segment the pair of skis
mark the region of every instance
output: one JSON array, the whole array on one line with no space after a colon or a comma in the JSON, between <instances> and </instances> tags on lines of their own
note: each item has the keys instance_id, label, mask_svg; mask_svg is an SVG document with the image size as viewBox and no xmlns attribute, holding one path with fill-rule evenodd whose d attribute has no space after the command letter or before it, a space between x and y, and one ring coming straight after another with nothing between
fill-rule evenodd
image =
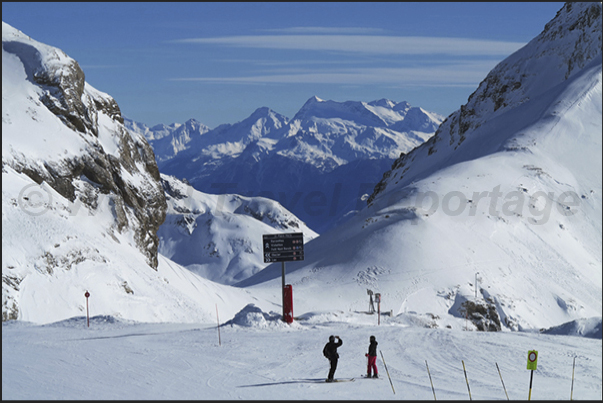
<instances>
[{"instance_id":1,"label":"pair of skis","mask_svg":"<svg viewBox=\"0 0 603 403\"><path fill-rule=\"evenodd\" d=\"M339 379L334 379L331 381L326 380L325 382L329 383L344 382L350 382L355 380L355 378L343 378Z\"/></svg>"}]
</instances>

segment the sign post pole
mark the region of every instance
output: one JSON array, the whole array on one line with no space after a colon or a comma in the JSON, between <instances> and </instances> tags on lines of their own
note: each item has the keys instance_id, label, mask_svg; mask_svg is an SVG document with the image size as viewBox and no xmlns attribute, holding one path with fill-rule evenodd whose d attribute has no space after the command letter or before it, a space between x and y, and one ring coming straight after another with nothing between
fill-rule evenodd
<instances>
[{"instance_id":1,"label":"sign post pole","mask_svg":"<svg viewBox=\"0 0 603 403\"><path fill-rule=\"evenodd\" d=\"M285 320L286 313L285 294L285 261L282 261L282 288L282 298L283 316L283 320Z\"/></svg>"},{"instance_id":2,"label":"sign post pole","mask_svg":"<svg viewBox=\"0 0 603 403\"><path fill-rule=\"evenodd\" d=\"M531 371L529 389L529 393L528 400L531 400L532 384L534 370L538 369L537 368L537 364L538 352L535 350L530 350L528 353L527 369Z\"/></svg>"},{"instance_id":3,"label":"sign post pole","mask_svg":"<svg viewBox=\"0 0 603 403\"><path fill-rule=\"evenodd\" d=\"M285 289L286 288L285 275L286 267L284 262L291 261L300 261L304 260L303 238L303 233L291 233L263 234L262 239L264 258L264 263L270 263L281 262L282 280L281 288L283 309L283 321L291 322L286 319L292 320L292 303L286 303L286 297L289 296L289 302L292 302L292 291L289 284L289 291L287 295Z\"/></svg>"}]
</instances>

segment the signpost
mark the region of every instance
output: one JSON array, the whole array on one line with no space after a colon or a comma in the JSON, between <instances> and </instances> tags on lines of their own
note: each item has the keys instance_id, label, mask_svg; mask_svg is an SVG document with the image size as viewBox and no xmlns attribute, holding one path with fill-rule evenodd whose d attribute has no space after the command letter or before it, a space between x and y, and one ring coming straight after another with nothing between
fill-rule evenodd
<instances>
[{"instance_id":1,"label":"signpost","mask_svg":"<svg viewBox=\"0 0 603 403\"><path fill-rule=\"evenodd\" d=\"M300 261L304 260L303 237L303 233L282 233L278 234L264 234L262 238L264 259L264 263L282 262L282 290L283 312L283 320L291 323L293 317L292 308L292 290L290 284L286 296L285 283L285 262L290 261ZM286 303L286 298L290 302Z\"/></svg>"},{"instance_id":2,"label":"signpost","mask_svg":"<svg viewBox=\"0 0 603 403\"><path fill-rule=\"evenodd\" d=\"M534 370L538 369L537 368L537 365L538 351L534 350L530 350L528 353L527 369L531 371L528 400L531 400L532 382Z\"/></svg>"},{"instance_id":3,"label":"signpost","mask_svg":"<svg viewBox=\"0 0 603 403\"><path fill-rule=\"evenodd\" d=\"M303 233L283 233L279 234L267 234L263 235L264 263L280 262L304 260L303 237Z\"/></svg>"}]
</instances>

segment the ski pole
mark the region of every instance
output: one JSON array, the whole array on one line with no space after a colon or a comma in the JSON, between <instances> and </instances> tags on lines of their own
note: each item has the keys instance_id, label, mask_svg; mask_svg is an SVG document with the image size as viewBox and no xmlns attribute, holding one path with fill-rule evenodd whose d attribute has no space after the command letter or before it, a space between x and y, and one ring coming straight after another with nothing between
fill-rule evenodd
<instances>
[{"instance_id":1,"label":"ski pole","mask_svg":"<svg viewBox=\"0 0 603 403\"><path fill-rule=\"evenodd\" d=\"M395 392L392 381L387 368L383 355L381 350L379 350L380 354L381 354L384 365L385 368L390 382L390 384L392 388L394 395L395 393Z\"/></svg>"},{"instance_id":2,"label":"ski pole","mask_svg":"<svg viewBox=\"0 0 603 403\"><path fill-rule=\"evenodd\" d=\"M575 356L573 359L573 363L572 378L571 389L570 400L573 400L573 391L574 379L575 361Z\"/></svg>"},{"instance_id":3,"label":"ski pole","mask_svg":"<svg viewBox=\"0 0 603 403\"><path fill-rule=\"evenodd\" d=\"M467 384L470 400L472 400L469 384L466 372L465 367L464 361L462 359L462 363L465 376Z\"/></svg>"},{"instance_id":4,"label":"ski pole","mask_svg":"<svg viewBox=\"0 0 603 403\"><path fill-rule=\"evenodd\" d=\"M500 370L497 363L495 363L501 380L501 382L507 398L508 401L509 399L504 383Z\"/></svg>"},{"instance_id":5,"label":"ski pole","mask_svg":"<svg viewBox=\"0 0 603 403\"><path fill-rule=\"evenodd\" d=\"M426 365L432 389L433 394L434 396L434 400L437 400L436 397L434 388L432 380L428 366L426 359L425 361Z\"/></svg>"}]
</instances>

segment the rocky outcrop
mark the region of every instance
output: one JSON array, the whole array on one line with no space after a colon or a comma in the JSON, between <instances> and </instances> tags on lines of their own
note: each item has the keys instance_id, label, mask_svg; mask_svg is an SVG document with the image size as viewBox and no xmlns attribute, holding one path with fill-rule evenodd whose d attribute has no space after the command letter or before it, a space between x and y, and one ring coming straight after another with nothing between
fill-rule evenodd
<instances>
[{"instance_id":1,"label":"rocky outcrop","mask_svg":"<svg viewBox=\"0 0 603 403\"><path fill-rule=\"evenodd\" d=\"M113 202L117 231L133 230L138 248L145 255L150 266L156 269L158 241L156 233L159 227L164 221L167 207L154 154L144 136L132 134L125 128L119 107L113 98L93 88L85 82L85 75L77 62L58 49L38 42L3 23L3 51L13 54L21 61L28 81L37 87L38 100L32 99L32 109L46 108L66 126L78 135L82 146L79 154L41 160L11 146L11 155L3 155L3 162L18 172L24 173L39 184L45 182L61 195L72 202L77 200L92 210L96 209L100 195L110 196ZM11 142L10 137L4 138L4 128L5 120L3 116L3 141ZM59 143L65 139L55 137L54 141ZM7 116L6 123L11 126L11 120Z\"/></svg>"}]
</instances>

